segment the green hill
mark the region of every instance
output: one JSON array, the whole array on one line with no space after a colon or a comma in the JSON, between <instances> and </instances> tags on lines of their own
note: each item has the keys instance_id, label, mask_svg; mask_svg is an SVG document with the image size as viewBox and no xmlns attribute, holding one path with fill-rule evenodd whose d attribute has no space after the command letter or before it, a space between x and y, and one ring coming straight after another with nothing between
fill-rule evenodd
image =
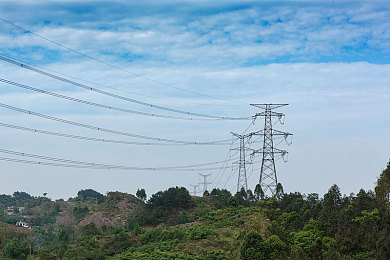
<instances>
[{"instance_id":1,"label":"green hill","mask_svg":"<svg viewBox=\"0 0 390 260\"><path fill-rule=\"evenodd\" d=\"M360 190L356 195L342 195L337 185L333 185L321 199L318 194L284 193L281 184L275 197L266 198L258 187L255 193L243 190L234 195L225 190L214 189L209 195L201 197L192 197L185 188L175 187L155 193L146 201L143 193L137 193L141 199L129 194L117 192L110 192L105 196L93 190L81 190L76 197L68 200L51 201L47 198L35 197L19 192L12 195L0 195L1 219L0 230L0 259L209 259L390 259L390 207L389 202L390 162L379 177L375 191ZM31 225L31 229L15 226L16 221L22 221ZM17 207L23 205L20 211L6 212L9 206Z\"/></svg>"}]
</instances>

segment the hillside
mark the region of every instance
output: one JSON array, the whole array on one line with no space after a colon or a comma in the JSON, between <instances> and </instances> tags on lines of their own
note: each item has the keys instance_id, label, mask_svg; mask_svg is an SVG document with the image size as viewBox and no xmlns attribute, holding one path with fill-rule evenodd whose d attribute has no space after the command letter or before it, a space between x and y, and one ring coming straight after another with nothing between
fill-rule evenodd
<instances>
[{"instance_id":1,"label":"hillside","mask_svg":"<svg viewBox=\"0 0 390 260\"><path fill-rule=\"evenodd\" d=\"M66 201L61 200L55 201L40 197L34 197L22 192L0 196L1 215L0 236L1 258L20 259L215 259L390 259L390 213L388 196L390 183L390 163L379 177L375 192L361 190L356 194L342 195L337 185L333 185L323 197L319 198L318 194L284 193L281 184L275 197L269 198L264 196L261 190L257 188L255 193L243 190L233 195L227 190L215 189L204 197L192 197L185 188L174 187L154 194L145 202L145 196L136 197L127 193L110 192L105 196L93 190L81 190L77 196ZM23 206L19 212L15 209L9 216L5 211L11 204L15 208ZM31 228L15 226L16 221L22 221L30 224Z\"/></svg>"}]
</instances>

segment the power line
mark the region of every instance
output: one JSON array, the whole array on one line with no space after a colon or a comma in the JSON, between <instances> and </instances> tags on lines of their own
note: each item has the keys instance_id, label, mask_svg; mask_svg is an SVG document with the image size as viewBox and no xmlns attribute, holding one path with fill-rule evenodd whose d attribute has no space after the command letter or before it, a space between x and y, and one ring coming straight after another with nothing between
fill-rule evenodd
<instances>
[{"instance_id":1,"label":"power line","mask_svg":"<svg viewBox=\"0 0 390 260\"><path fill-rule=\"evenodd\" d=\"M52 166L70 168L92 169L97 170L135 170L156 171L165 171L153 168L142 168L144 169L131 167L123 168L125 167L120 168L116 167L117 168L103 167L97 167L82 165L72 164L58 163L54 163L41 161L25 160L6 157L0 157L0 161L5 161L19 163L30 164L48 166ZM205 168L203 169L171 169L166 171L207 171L217 169L219 168Z\"/></svg>"},{"instance_id":2,"label":"power line","mask_svg":"<svg viewBox=\"0 0 390 260\"><path fill-rule=\"evenodd\" d=\"M214 169L216 168L196 169L191 169L194 168L204 166L212 165L221 163L222 161L205 163L192 165L176 166L152 167L142 167L128 166L105 164L97 163L81 161L66 159L62 158L45 156L41 155L27 153L9 150L4 149L0 149L0 153L3 153L11 155L31 158L56 162L57 163L63 163L76 166L81 166L88 167L96 169L107 169L130 170L137 170L160 171L164 171L173 170L184 171L207 170Z\"/></svg>"},{"instance_id":3,"label":"power line","mask_svg":"<svg viewBox=\"0 0 390 260\"><path fill-rule=\"evenodd\" d=\"M227 154L226 159L225 157L225 162L221 167L214 178L210 181L213 183L219 178L218 182L212 187L217 188L222 178L224 173L225 173L226 168L224 168L226 164L227 167L228 162L231 161L230 159L237 154L239 153L237 152L231 155L231 148L233 144L234 143L232 143Z\"/></svg>"},{"instance_id":4,"label":"power line","mask_svg":"<svg viewBox=\"0 0 390 260\"><path fill-rule=\"evenodd\" d=\"M215 188L217 188L221 181L225 172L226 168L222 171L222 167L218 172L216 176L213 180L213 183L220 175L220 177L217 183L214 187ZM252 121L248 126L242 133L242 135L246 135L245 134L250 128L254 123L256 121ZM231 159L232 155L230 155L230 154L232 150L232 147L234 143L233 141L230 146L229 150L227 154L226 159L227 160L229 156L229 154ZM234 154L234 155L238 153L238 151ZM239 139L238 137L235 141ZM227 164L228 160L227 162L226 160L226 166ZM253 141L252 142L253 144Z\"/></svg>"},{"instance_id":5,"label":"power line","mask_svg":"<svg viewBox=\"0 0 390 260\"><path fill-rule=\"evenodd\" d=\"M223 188L226 188L226 186L229 181L233 175L234 171L234 167L231 167L231 171L226 181L223 186Z\"/></svg>"},{"instance_id":6,"label":"power line","mask_svg":"<svg viewBox=\"0 0 390 260\"><path fill-rule=\"evenodd\" d=\"M178 140L162 138L146 136L125 132L104 128L85 124L72 121L51 116L38 113L31 111L0 103L0 107L2 107L11 110L16 111L27 114L32 115L50 120L67 124L80 127L108 133L126 136L137 138L150 140L162 142L174 143L186 145L213 145L217 143L224 143L232 141L232 139L214 141L206 142L193 142Z\"/></svg>"},{"instance_id":7,"label":"power line","mask_svg":"<svg viewBox=\"0 0 390 260\"><path fill-rule=\"evenodd\" d=\"M251 117L232 117L218 116L191 112L170 108L149 103L126 97L113 93L88 86L53 74L37 69L33 67L20 62L15 61L4 56L0 55L0 59L7 62L15 65L35 72L69 84L95 92L101 94L122 100L153 108L181 114L190 115L201 117L211 118L225 120L251 120Z\"/></svg>"},{"instance_id":8,"label":"power line","mask_svg":"<svg viewBox=\"0 0 390 260\"><path fill-rule=\"evenodd\" d=\"M198 105L219 106L227 107L228 106L241 106L243 105L233 104L219 104L205 103L201 103L185 101L166 98L158 97L150 95L143 94L123 89L117 88L94 82L77 77L67 74L42 67L38 65L29 63L24 61L23 63L34 67L64 76L87 83L91 84L105 88L111 89L122 92L144 97L173 102L179 103L190 104ZM12 58L4 54L2 54L3 56L9 58L7 59L11 59ZM13 57L12 59L16 61L21 62L23 62Z\"/></svg>"},{"instance_id":9,"label":"power line","mask_svg":"<svg viewBox=\"0 0 390 260\"><path fill-rule=\"evenodd\" d=\"M140 115L156 117L172 119L189 120L205 120L209 121L222 120L220 119L213 119L195 118L179 117L163 115L143 112L116 107L88 101L71 97L64 95L55 93L37 88L36 88L18 83L4 79L0 78L0 82L3 82L10 85L21 88L48 95L63 99L88 105L106 109L119 111L129 113Z\"/></svg>"},{"instance_id":10,"label":"power line","mask_svg":"<svg viewBox=\"0 0 390 260\"><path fill-rule=\"evenodd\" d=\"M3 123L0 122L0 127L4 127L8 128L36 133L49 135L75 139L90 141L119 144L128 145L141 145L150 146L154 145L161 146L176 146L181 145L183 144L165 143L158 143L138 142L126 141L122 140L118 140L99 138L84 136L68 134L57 132L43 130L25 127L11 124L7 124ZM216 143L212 145L229 145L229 143Z\"/></svg>"},{"instance_id":11,"label":"power line","mask_svg":"<svg viewBox=\"0 0 390 260\"><path fill-rule=\"evenodd\" d=\"M19 29L32 34L44 40L68 50L76 53L80 55L93 60L100 63L113 68L124 72L141 78L161 85L166 86L183 91L201 96L210 98L232 102L235 102L233 101L207 95L186 89L177 87L171 84L170 84L150 78L137 73L132 72L122 68L115 65L113 65L104 61L93 57L89 55L76 50L66 46L62 44L49 39L34 32L23 27L22 27L0 17L0 20Z\"/></svg>"}]
</instances>

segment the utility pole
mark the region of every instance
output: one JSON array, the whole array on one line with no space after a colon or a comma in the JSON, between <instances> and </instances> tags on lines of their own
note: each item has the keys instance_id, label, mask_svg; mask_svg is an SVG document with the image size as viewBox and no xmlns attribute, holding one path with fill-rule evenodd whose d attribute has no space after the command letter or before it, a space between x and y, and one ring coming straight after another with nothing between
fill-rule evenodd
<instances>
[{"instance_id":1,"label":"utility pole","mask_svg":"<svg viewBox=\"0 0 390 260\"><path fill-rule=\"evenodd\" d=\"M195 197L197 194L197 188L199 185L200 184L194 185L190 184L190 186L194 189L193 194Z\"/></svg>"},{"instance_id":2,"label":"utility pole","mask_svg":"<svg viewBox=\"0 0 390 260\"><path fill-rule=\"evenodd\" d=\"M275 163L275 155L281 155L284 161L284 157L287 153L287 151L278 149L274 147L274 136L281 136L285 139L288 145L287 138L293 134L273 129L272 120L273 117L277 117L282 125L283 123L282 119L285 115L282 113L275 112L272 110L285 106L289 104L252 104L250 105L264 110L263 112L255 114L254 119L255 121L259 117L264 117L264 129L252 134L263 136L263 145L262 149L256 150L252 154L258 153L262 153L262 164L261 166L259 183L265 193L269 192L273 197L276 192L276 187L278 183L277 178Z\"/></svg>"},{"instance_id":3,"label":"utility pole","mask_svg":"<svg viewBox=\"0 0 390 260\"><path fill-rule=\"evenodd\" d=\"M252 136L255 133L245 134L247 135L242 135L232 132L231 133L240 140L240 147L238 148L234 148L231 150L235 150L239 149L240 153L239 161L234 162L234 163L239 164L238 173L237 192L239 192L243 186L246 192L247 191L248 191L247 179L246 172L246 161L245 157L246 157L245 139Z\"/></svg>"},{"instance_id":4,"label":"utility pole","mask_svg":"<svg viewBox=\"0 0 390 260\"><path fill-rule=\"evenodd\" d=\"M211 184L213 183L207 182L207 177L211 175L212 175L212 173L208 174L205 174L197 173L204 178L204 180L202 184L203 184L203 194L207 189L207 184Z\"/></svg>"}]
</instances>

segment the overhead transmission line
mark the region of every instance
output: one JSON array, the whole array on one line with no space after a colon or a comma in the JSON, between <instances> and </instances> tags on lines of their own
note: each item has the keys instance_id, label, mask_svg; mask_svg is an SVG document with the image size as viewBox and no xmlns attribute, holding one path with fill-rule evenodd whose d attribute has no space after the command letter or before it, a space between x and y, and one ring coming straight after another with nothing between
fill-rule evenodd
<instances>
[{"instance_id":1,"label":"overhead transmission line","mask_svg":"<svg viewBox=\"0 0 390 260\"><path fill-rule=\"evenodd\" d=\"M4 54L2 54L3 56L28 65L60 75L77 80L105 88L114 90L139 96L144 97L173 102L180 103L189 104L200 105L217 106L221 106L225 107L230 106L242 106L242 104L220 104L192 102L173 99L160 97L149 95L143 94L136 92L130 91L125 89L117 88L103 84L84 79L60 72L45 68L35 64L29 63L25 61L21 61L13 57L12 58Z\"/></svg>"},{"instance_id":2,"label":"overhead transmission line","mask_svg":"<svg viewBox=\"0 0 390 260\"><path fill-rule=\"evenodd\" d=\"M59 163L69 165L69 167L77 167L97 169L104 169L127 170L154 171L190 171L209 170L216 169L215 167L209 168L196 168L198 167L207 166L221 163L225 161L212 162L192 165L174 166L150 167L144 167L128 166L97 163L66 159L62 158L46 156L15 151L12 150L0 149L0 153L16 156L20 156L24 157L37 159L42 160L49 161L49 163L54 162L57 164ZM27 161L26 163L43 164L48 162L40 161ZM3 159L20 160L20 159L11 158L3 157Z\"/></svg>"},{"instance_id":3,"label":"overhead transmission line","mask_svg":"<svg viewBox=\"0 0 390 260\"><path fill-rule=\"evenodd\" d=\"M6 157L0 157L0 161L3 161L19 163L30 164L48 166L52 166L68 168L94 169L95 170L136 170L141 171L139 170L148 171L192 171L190 172L197 171L208 171L212 170L219 169L218 167L211 168L191 169L176 169L164 170L152 168L143 168L145 169L130 167L124 168L97 167L82 165L73 164L57 163L46 162L44 161L28 160L18 159Z\"/></svg>"},{"instance_id":4,"label":"overhead transmission line","mask_svg":"<svg viewBox=\"0 0 390 260\"><path fill-rule=\"evenodd\" d=\"M69 84L95 92L101 94L115 98L145 106L153 108L181 114L190 115L209 118L224 120L252 120L252 117L231 117L212 115L190 112L153 104L141 101L123 96L113 93L88 86L53 74L37 69L33 67L20 62L15 61L4 56L0 54L0 59L7 62L18 66L38 73L52 78Z\"/></svg>"},{"instance_id":5,"label":"overhead transmission line","mask_svg":"<svg viewBox=\"0 0 390 260\"><path fill-rule=\"evenodd\" d=\"M209 118L196 118L180 117L151 113L143 112L116 107L88 101L71 97L64 95L55 93L41 89L25 85L4 79L0 77L0 81L13 86L29 90L47 95L52 96L63 99L88 105L106 109L110 110L114 110L123 112L135 114L139 115L155 117L172 119L189 120L193 121L194 120L205 120L209 121L222 120L217 118L213 119Z\"/></svg>"},{"instance_id":6,"label":"overhead transmission line","mask_svg":"<svg viewBox=\"0 0 390 260\"><path fill-rule=\"evenodd\" d=\"M221 169L220 169L212 182L214 183L214 182L219 176L219 179L217 183L215 184L214 188L217 188L221 181L225 173L226 169L227 168L223 168L224 165L222 165ZM254 121L252 121L248 126L242 133L243 136L248 130L249 130L252 125L254 125ZM230 155L232 151L232 147L234 143L234 142L232 142L228 151L226 159L227 157L228 159L229 153ZM255 143L256 142L252 140L251 143ZM237 151L234 153L236 154L239 152ZM226 161L226 166L228 162L229 161ZM236 138L235 141L239 139L237 138ZM226 187L226 182L225 185ZM229 178L230 180L230 177Z\"/></svg>"},{"instance_id":7,"label":"overhead transmission line","mask_svg":"<svg viewBox=\"0 0 390 260\"><path fill-rule=\"evenodd\" d=\"M231 144L227 153L225 162L218 171L214 178L211 182L214 183L215 185L214 187L215 189L219 185L220 181L223 176L223 175L225 172L226 168L225 167L224 169L225 163L227 167L229 161L231 161L227 159L238 154L237 150L232 156L232 149L231 149L235 141L239 139L235 139ZM217 184L215 184L215 182L215 180L220 176L221 176Z\"/></svg>"},{"instance_id":8,"label":"overhead transmission line","mask_svg":"<svg viewBox=\"0 0 390 260\"><path fill-rule=\"evenodd\" d=\"M175 86L174 85L157 80L144 76L140 74L136 73L130 71L104 61L74 49L52 40L36 33L21 26L15 24L5 19L0 17L0 20L19 29L32 34L33 35L51 43L73 52L90 59L102 64L129 74L146 80L152 82L157 83L157 84L169 87L183 91L193 94L201 96L225 101L239 103L237 102L232 100L228 100L221 98L208 95L200 93L186 89Z\"/></svg>"},{"instance_id":9,"label":"overhead transmission line","mask_svg":"<svg viewBox=\"0 0 390 260\"><path fill-rule=\"evenodd\" d=\"M187 141L171 139L154 137L147 136L126 132L99 127L81 123L76 122L64 119L43 114L38 113L20 108L19 108L2 103L0 103L0 107L2 107L11 110L16 111L27 114L32 115L50 120L60 122L62 123L80 127L94 130L108 133L137 138L150 140L162 142L173 143L187 145L211 145L224 143L231 142L232 139L204 142Z\"/></svg>"},{"instance_id":10,"label":"overhead transmission line","mask_svg":"<svg viewBox=\"0 0 390 260\"><path fill-rule=\"evenodd\" d=\"M0 127L4 127L23 131L48 135L75 139L88 141L92 141L106 143L120 144L127 145L133 145L156 146L178 146L183 144L168 143L148 142L138 142L121 140L117 140L101 138L92 137L76 135L69 134L57 132L31 128L16 125L3 123L0 122ZM212 145L231 145L228 143L216 143Z\"/></svg>"}]
</instances>

